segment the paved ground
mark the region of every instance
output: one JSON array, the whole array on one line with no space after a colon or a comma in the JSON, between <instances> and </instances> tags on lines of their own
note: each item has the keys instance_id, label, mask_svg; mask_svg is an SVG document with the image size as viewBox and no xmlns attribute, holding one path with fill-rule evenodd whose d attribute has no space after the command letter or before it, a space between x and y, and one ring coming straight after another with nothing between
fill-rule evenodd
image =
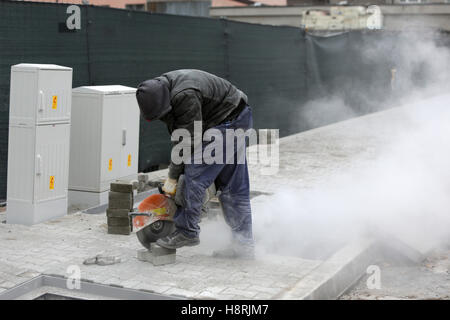
<instances>
[{"instance_id":1,"label":"paved ground","mask_svg":"<svg viewBox=\"0 0 450 320\"><path fill-rule=\"evenodd\" d=\"M381 285L380 289L368 289L366 284L368 276L364 276L357 285L341 297L342 300L366 300L411 299L450 300L450 250L441 249L429 254L428 258L422 263L418 265L407 265L389 261L379 262Z\"/></svg>"},{"instance_id":2,"label":"paved ground","mask_svg":"<svg viewBox=\"0 0 450 320\"><path fill-rule=\"evenodd\" d=\"M211 258L211 251L226 244L229 236L222 220L206 220L202 225L201 246L177 251L177 263L159 268L137 260L136 253L140 246L135 236L107 235L106 230L106 218L104 214L94 215L75 213L62 218L30 227L15 225L0 224L0 293L41 273L67 275L67 266L78 265L81 269L81 277L95 282L151 291L168 295L202 298L235 299L243 298L264 299L278 297L291 288L321 265L328 257L354 239L359 232L350 232L359 221L353 216L340 216L344 211L352 209L345 204L349 201L340 202L341 193L330 193L330 190L341 190L342 185L336 184L335 176L345 172L355 172L347 176L356 184L359 170L372 166L379 160L385 149L391 145L392 137L418 119L409 117L408 108L397 108L287 137L280 140L280 168L276 175L265 175L260 172L262 165L252 165L250 170L252 190L265 193L252 199L257 255L256 261L232 261ZM82 266L83 260L101 253L121 257L122 263L110 266ZM164 177L167 171L163 170L150 174L152 179ZM355 190L351 189L350 195L363 187L355 184ZM324 185L330 186L325 192Z\"/></svg>"},{"instance_id":3,"label":"paved ground","mask_svg":"<svg viewBox=\"0 0 450 320\"><path fill-rule=\"evenodd\" d=\"M192 297L232 299L243 298L269 298L280 292L283 288L292 286L307 273L317 266L319 262L292 257L277 257L265 256L255 261L241 262L211 258L206 252L205 247L182 249L177 252L177 263L161 267L155 267L147 263L136 260L136 251L141 248L135 236L119 236L106 234L105 216L101 215L86 215L77 213L60 219L30 227L1 225L0 230L1 271L0 276L0 288L7 289L39 273L67 275L67 266L78 265L81 269L81 277L99 283L121 285L128 288L149 290L159 293ZM120 257L123 262L110 266L86 266L82 264L84 259L101 253Z\"/></svg>"}]
</instances>

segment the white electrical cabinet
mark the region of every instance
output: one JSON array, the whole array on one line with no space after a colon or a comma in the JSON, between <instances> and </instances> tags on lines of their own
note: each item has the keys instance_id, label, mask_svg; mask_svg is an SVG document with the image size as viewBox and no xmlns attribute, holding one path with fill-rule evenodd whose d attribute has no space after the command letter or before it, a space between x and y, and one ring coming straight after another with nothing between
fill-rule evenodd
<instances>
[{"instance_id":1,"label":"white electrical cabinet","mask_svg":"<svg viewBox=\"0 0 450 320\"><path fill-rule=\"evenodd\" d=\"M136 98L136 89L119 85L110 85L106 86L86 86L73 89L72 98L71 142L69 172L69 204L80 208L84 208L100 204L106 203L110 183L116 180L136 178L138 169L139 123L140 113Z\"/></svg>"},{"instance_id":2,"label":"white electrical cabinet","mask_svg":"<svg viewBox=\"0 0 450 320\"><path fill-rule=\"evenodd\" d=\"M7 223L14 223L30 225L54 218L64 216L67 212L68 188L70 128L72 69L67 67L44 64L18 64L11 67L10 111L8 157L7 202Z\"/></svg>"}]
</instances>

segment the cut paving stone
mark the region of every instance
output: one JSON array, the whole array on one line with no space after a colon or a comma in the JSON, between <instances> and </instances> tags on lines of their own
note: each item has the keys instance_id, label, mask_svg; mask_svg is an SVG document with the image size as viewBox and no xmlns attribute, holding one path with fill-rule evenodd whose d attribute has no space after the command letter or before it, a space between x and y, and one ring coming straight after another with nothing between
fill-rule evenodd
<instances>
[{"instance_id":1,"label":"cut paving stone","mask_svg":"<svg viewBox=\"0 0 450 320\"><path fill-rule=\"evenodd\" d=\"M109 209L109 207L106 211L106 213L107 217L114 218L125 218L129 216L129 214L130 210L126 209Z\"/></svg>"},{"instance_id":2,"label":"cut paving stone","mask_svg":"<svg viewBox=\"0 0 450 320\"><path fill-rule=\"evenodd\" d=\"M151 263L155 266L159 266L169 264L175 263L176 261L176 256L175 254L171 254L162 256L154 256L152 252L146 249L140 249L142 250L138 250L138 260Z\"/></svg>"},{"instance_id":3,"label":"cut paving stone","mask_svg":"<svg viewBox=\"0 0 450 320\"><path fill-rule=\"evenodd\" d=\"M174 254L176 253L176 249L168 249L161 247L158 245L152 242L150 251L151 250L154 256L161 256L165 255Z\"/></svg>"},{"instance_id":4,"label":"cut paving stone","mask_svg":"<svg viewBox=\"0 0 450 320\"><path fill-rule=\"evenodd\" d=\"M131 229L130 225L126 226L108 226L108 234L126 235L128 235L131 233Z\"/></svg>"},{"instance_id":5,"label":"cut paving stone","mask_svg":"<svg viewBox=\"0 0 450 320\"><path fill-rule=\"evenodd\" d=\"M128 193L132 193L133 191L133 184L129 183L119 182L115 182L110 184L110 190L111 192Z\"/></svg>"},{"instance_id":6,"label":"cut paving stone","mask_svg":"<svg viewBox=\"0 0 450 320\"><path fill-rule=\"evenodd\" d=\"M151 263L156 266L164 265L169 264L175 263L176 259L176 249L167 249L160 247L153 243L152 242L150 250L145 249L141 249L137 251L137 256L138 260Z\"/></svg>"}]
</instances>

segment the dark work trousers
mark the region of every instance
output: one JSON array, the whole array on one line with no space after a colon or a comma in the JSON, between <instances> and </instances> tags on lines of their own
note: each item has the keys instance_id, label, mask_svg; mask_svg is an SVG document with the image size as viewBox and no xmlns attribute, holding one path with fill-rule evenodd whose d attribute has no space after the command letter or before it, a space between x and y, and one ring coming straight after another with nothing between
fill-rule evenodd
<instances>
[{"instance_id":1,"label":"dark work trousers","mask_svg":"<svg viewBox=\"0 0 450 320\"><path fill-rule=\"evenodd\" d=\"M242 143L237 143L238 138L234 136L229 140L233 139L234 142L230 152L226 153L226 129L241 129L246 130L252 128L253 123L251 108L247 105L235 120L218 125L214 128L216 132L221 131L223 142L223 159L222 163L218 163L206 164L204 160L199 164L185 164L185 176L184 180L185 186L185 194L186 206L178 208L174 218L176 227L184 234L189 237L195 237L199 235L200 229L199 225L201 214L202 203L205 195L205 190L213 183L215 183L217 190L220 191L219 200L222 206L224 217L227 224L231 227L234 238L239 243L246 245L253 245L252 221L249 191L249 179L247 161L245 154L246 146L248 142ZM204 142L202 146L202 152L203 152L210 142ZM238 150L242 156L240 164L237 160Z\"/></svg>"}]
</instances>

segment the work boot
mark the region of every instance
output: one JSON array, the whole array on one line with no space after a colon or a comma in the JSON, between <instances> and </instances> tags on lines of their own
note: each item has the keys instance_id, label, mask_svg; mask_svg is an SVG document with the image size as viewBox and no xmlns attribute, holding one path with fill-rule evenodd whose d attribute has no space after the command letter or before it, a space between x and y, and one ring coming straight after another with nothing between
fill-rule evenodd
<instances>
[{"instance_id":1,"label":"work boot","mask_svg":"<svg viewBox=\"0 0 450 320\"><path fill-rule=\"evenodd\" d=\"M198 236L194 237L188 237L184 235L181 231L177 230L174 231L174 232L163 238L159 239L158 239L156 243L160 246L167 249L177 249L184 246L193 246L197 245L201 242L200 241Z\"/></svg>"},{"instance_id":2,"label":"work boot","mask_svg":"<svg viewBox=\"0 0 450 320\"><path fill-rule=\"evenodd\" d=\"M240 259L252 260L255 259L254 245L237 244L235 243L224 249L215 251L213 253L213 257L217 258Z\"/></svg>"}]
</instances>

